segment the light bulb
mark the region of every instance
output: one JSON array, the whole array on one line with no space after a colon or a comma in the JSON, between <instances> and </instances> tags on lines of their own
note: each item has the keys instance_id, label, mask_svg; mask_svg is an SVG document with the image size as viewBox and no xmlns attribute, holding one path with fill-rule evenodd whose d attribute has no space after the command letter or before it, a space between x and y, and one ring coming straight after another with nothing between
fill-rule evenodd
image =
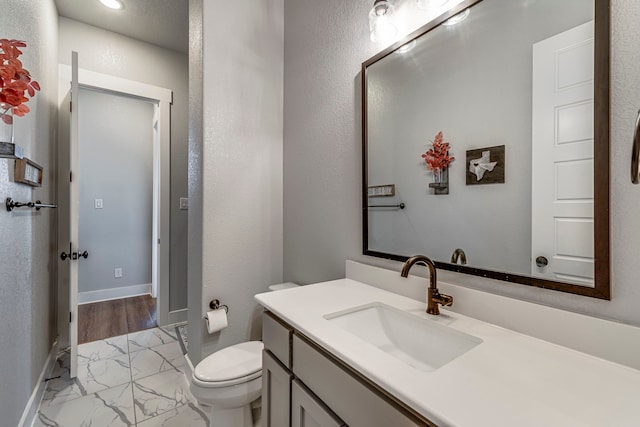
<instances>
[{"instance_id":1,"label":"light bulb","mask_svg":"<svg viewBox=\"0 0 640 427\"><path fill-rule=\"evenodd\" d=\"M447 26L452 26L457 24L463 21L468 17L470 13L470 9L465 9L465 10L455 15L444 22L443 21L442 25Z\"/></svg>"},{"instance_id":2,"label":"light bulb","mask_svg":"<svg viewBox=\"0 0 640 427\"><path fill-rule=\"evenodd\" d=\"M417 6L419 9L426 10L437 10L441 8L447 4L451 0L417 0Z\"/></svg>"},{"instance_id":3,"label":"light bulb","mask_svg":"<svg viewBox=\"0 0 640 427\"><path fill-rule=\"evenodd\" d=\"M376 0L369 14L370 39L374 42L387 42L392 40L396 36L398 31L391 18L395 11L394 6L389 1L383 0Z\"/></svg>"},{"instance_id":4,"label":"light bulb","mask_svg":"<svg viewBox=\"0 0 640 427\"><path fill-rule=\"evenodd\" d=\"M123 7L122 3L118 0L99 0L104 6L113 9L120 9Z\"/></svg>"},{"instance_id":5,"label":"light bulb","mask_svg":"<svg viewBox=\"0 0 640 427\"><path fill-rule=\"evenodd\" d=\"M401 54L405 53L411 50L415 47L417 43L415 39L403 45L397 49L396 50L395 52Z\"/></svg>"}]
</instances>

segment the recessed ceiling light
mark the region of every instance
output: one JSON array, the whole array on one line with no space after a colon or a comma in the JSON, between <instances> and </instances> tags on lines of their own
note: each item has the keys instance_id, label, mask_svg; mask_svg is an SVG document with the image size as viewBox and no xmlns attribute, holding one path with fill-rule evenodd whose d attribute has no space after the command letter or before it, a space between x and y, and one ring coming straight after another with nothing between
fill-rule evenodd
<instances>
[{"instance_id":1,"label":"recessed ceiling light","mask_svg":"<svg viewBox=\"0 0 640 427\"><path fill-rule=\"evenodd\" d=\"M109 8L114 9L120 9L123 7L122 3L118 0L99 0L103 5Z\"/></svg>"}]
</instances>

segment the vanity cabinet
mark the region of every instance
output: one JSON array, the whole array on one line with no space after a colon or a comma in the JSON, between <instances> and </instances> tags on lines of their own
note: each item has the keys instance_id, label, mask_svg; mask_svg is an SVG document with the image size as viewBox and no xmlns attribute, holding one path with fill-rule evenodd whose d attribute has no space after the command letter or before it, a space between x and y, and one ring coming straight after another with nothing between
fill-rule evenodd
<instances>
[{"instance_id":1,"label":"vanity cabinet","mask_svg":"<svg viewBox=\"0 0 640 427\"><path fill-rule=\"evenodd\" d=\"M270 312L264 312L263 317L263 339L265 347L263 361L262 427L293 427L313 425L324 427L334 426L369 427L409 427L434 425L407 406L330 354Z\"/></svg>"}]
</instances>

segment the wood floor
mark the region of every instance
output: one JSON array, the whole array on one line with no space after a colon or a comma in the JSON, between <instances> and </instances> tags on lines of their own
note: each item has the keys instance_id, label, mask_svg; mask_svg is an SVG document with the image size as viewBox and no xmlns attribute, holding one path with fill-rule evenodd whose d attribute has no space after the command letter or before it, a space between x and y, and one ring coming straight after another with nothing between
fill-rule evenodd
<instances>
[{"instance_id":1,"label":"wood floor","mask_svg":"<svg viewBox=\"0 0 640 427\"><path fill-rule=\"evenodd\" d=\"M149 295L135 297L78 305L78 343L80 344L147 329L157 326L156 307L156 300Z\"/></svg>"}]
</instances>

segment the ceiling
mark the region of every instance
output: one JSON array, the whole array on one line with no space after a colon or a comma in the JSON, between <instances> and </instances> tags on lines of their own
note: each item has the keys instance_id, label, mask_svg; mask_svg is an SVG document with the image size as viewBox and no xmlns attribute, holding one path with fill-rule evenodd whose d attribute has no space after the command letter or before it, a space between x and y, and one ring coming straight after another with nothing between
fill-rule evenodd
<instances>
[{"instance_id":1,"label":"ceiling","mask_svg":"<svg viewBox=\"0 0 640 427\"><path fill-rule=\"evenodd\" d=\"M121 10L114 10L106 8L97 0L55 0L59 15L97 27L183 53L188 53L188 0L121 0L124 6Z\"/></svg>"}]
</instances>

